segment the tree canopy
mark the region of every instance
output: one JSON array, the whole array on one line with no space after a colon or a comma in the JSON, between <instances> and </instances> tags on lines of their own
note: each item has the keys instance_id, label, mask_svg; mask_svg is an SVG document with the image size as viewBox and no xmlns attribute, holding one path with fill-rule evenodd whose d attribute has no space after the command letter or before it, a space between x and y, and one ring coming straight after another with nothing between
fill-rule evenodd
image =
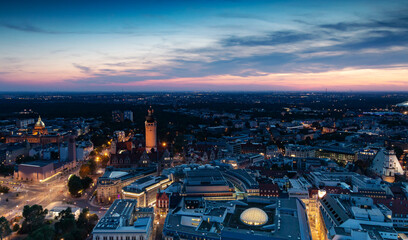
<instances>
[{"instance_id":1,"label":"tree canopy","mask_svg":"<svg viewBox=\"0 0 408 240\"><path fill-rule=\"evenodd\" d=\"M23 214L24 220L22 224L22 227L20 231L22 233L29 233L34 231L38 229L43 225L45 217L49 210L43 209L43 207L39 205L31 205L33 206L26 205L23 210Z\"/></svg>"},{"instance_id":2,"label":"tree canopy","mask_svg":"<svg viewBox=\"0 0 408 240\"><path fill-rule=\"evenodd\" d=\"M90 177L81 178L75 175L73 175L69 178L68 185L68 189L71 195L76 197L80 196L82 191L90 187L93 181Z\"/></svg>"},{"instance_id":3,"label":"tree canopy","mask_svg":"<svg viewBox=\"0 0 408 240\"><path fill-rule=\"evenodd\" d=\"M0 239L4 239L2 238L8 236L11 232L9 221L4 217L1 217L0 220Z\"/></svg>"}]
</instances>

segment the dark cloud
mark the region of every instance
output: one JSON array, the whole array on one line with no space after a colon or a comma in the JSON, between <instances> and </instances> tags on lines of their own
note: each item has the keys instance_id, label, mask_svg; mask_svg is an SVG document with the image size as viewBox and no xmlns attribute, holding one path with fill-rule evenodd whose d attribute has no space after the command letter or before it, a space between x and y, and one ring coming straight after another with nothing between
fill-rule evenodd
<instances>
[{"instance_id":1,"label":"dark cloud","mask_svg":"<svg viewBox=\"0 0 408 240\"><path fill-rule=\"evenodd\" d=\"M365 34L366 37L364 37L361 39L357 39L353 41L346 43L340 44L333 47L333 49L352 50L357 50L377 48L379 49L388 47L403 46L408 46L408 30L406 31L395 32L391 31L371 31Z\"/></svg>"},{"instance_id":2,"label":"dark cloud","mask_svg":"<svg viewBox=\"0 0 408 240\"><path fill-rule=\"evenodd\" d=\"M74 63L73 62L73 66L81 71L81 72L85 73L89 73L91 72L91 68L81 65Z\"/></svg>"},{"instance_id":3,"label":"dark cloud","mask_svg":"<svg viewBox=\"0 0 408 240\"><path fill-rule=\"evenodd\" d=\"M170 76L175 78L204 77L210 75L222 75L227 74L244 77L264 75L261 72L279 72L282 70L282 66L295 60L296 56L292 54L282 53L272 53L274 54L269 54L246 57L237 57L226 60L216 60L208 62L178 59L173 61L170 65L162 67L162 65L156 69L151 69L154 71L159 72L164 76Z\"/></svg>"},{"instance_id":4,"label":"dark cloud","mask_svg":"<svg viewBox=\"0 0 408 240\"><path fill-rule=\"evenodd\" d=\"M387 66L393 66L402 64L406 64L408 61L408 50L404 50L395 52L375 53L359 53L357 52L353 53L351 52L337 56L325 56L313 57L305 59L298 59L293 63L293 67L300 69L308 66L312 66L317 64L321 66L320 71L329 70L335 70L342 69L350 67L357 68L387 68Z\"/></svg>"},{"instance_id":5,"label":"dark cloud","mask_svg":"<svg viewBox=\"0 0 408 240\"><path fill-rule=\"evenodd\" d=\"M366 24L359 23L345 22L338 22L340 23L330 24L325 24L319 25L320 28L332 30L345 31L356 30L361 28L366 27Z\"/></svg>"},{"instance_id":6,"label":"dark cloud","mask_svg":"<svg viewBox=\"0 0 408 240\"><path fill-rule=\"evenodd\" d=\"M11 29L19 31L28 32L40 33L53 34L61 33L62 32L51 31L40 28L29 24L22 24L16 25L18 24L1 23L1 26Z\"/></svg>"},{"instance_id":7,"label":"dark cloud","mask_svg":"<svg viewBox=\"0 0 408 240\"><path fill-rule=\"evenodd\" d=\"M137 32L131 31L123 31L119 30L105 31L59 31L51 30L39 27L29 24L26 23L20 24L3 23L5 22L1 23L0 22L0 26L10 29L18 31L33 33L50 34L134 34Z\"/></svg>"},{"instance_id":8,"label":"dark cloud","mask_svg":"<svg viewBox=\"0 0 408 240\"><path fill-rule=\"evenodd\" d=\"M324 29L342 31L369 30L374 30L380 28L390 28L396 30L408 30L408 17L406 13L408 10L407 8L406 11L400 11L396 13L392 14L387 14L389 15L383 17L383 19L376 19L366 20L351 22L345 22L347 21L342 22L327 24L322 24L317 26Z\"/></svg>"},{"instance_id":9,"label":"dark cloud","mask_svg":"<svg viewBox=\"0 0 408 240\"><path fill-rule=\"evenodd\" d=\"M108 66L112 66L121 67L127 66L133 62L119 62L117 63L105 63L104 65Z\"/></svg>"},{"instance_id":10,"label":"dark cloud","mask_svg":"<svg viewBox=\"0 0 408 240\"><path fill-rule=\"evenodd\" d=\"M78 80L66 80L66 82L72 82L80 84L98 84L105 85L103 84L121 83L142 82L148 80L155 80L168 79L169 77L161 77L139 76L135 76L131 74L113 75L108 74L110 73L102 74L104 73L99 73L89 77L80 79Z\"/></svg>"},{"instance_id":11,"label":"dark cloud","mask_svg":"<svg viewBox=\"0 0 408 240\"><path fill-rule=\"evenodd\" d=\"M217 17L225 18L240 19L258 20L261 21L268 21L267 19L253 14L237 13L220 13L222 14L218 14Z\"/></svg>"},{"instance_id":12,"label":"dark cloud","mask_svg":"<svg viewBox=\"0 0 408 240\"><path fill-rule=\"evenodd\" d=\"M222 46L249 46L247 47L256 46L262 46L275 45L292 43L301 42L301 41L313 39L313 35L294 31L278 31L270 33L263 36L257 36L241 37L235 36L224 39L220 42Z\"/></svg>"}]
</instances>

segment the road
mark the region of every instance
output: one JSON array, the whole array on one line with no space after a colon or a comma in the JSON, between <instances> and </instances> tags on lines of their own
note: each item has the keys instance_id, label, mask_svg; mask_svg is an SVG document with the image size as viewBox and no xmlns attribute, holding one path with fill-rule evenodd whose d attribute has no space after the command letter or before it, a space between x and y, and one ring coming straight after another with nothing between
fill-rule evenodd
<instances>
[{"instance_id":1,"label":"road","mask_svg":"<svg viewBox=\"0 0 408 240\"><path fill-rule=\"evenodd\" d=\"M165 220L166 216L160 216L160 214L156 214L153 225L152 238L150 239L155 240L161 240L162 238L162 234Z\"/></svg>"},{"instance_id":2,"label":"road","mask_svg":"<svg viewBox=\"0 0 408 240\"><path fill-rule=\"evenodd\" d=\"M54 179L52 179L44 183L29 183L16 181L10 178L0 178L1 184L10 188L10 193L0 195L0 216L4 216L8 219L11 219L22 214L22 211L25 205L33 205L35 204L42 205L44 208L52 203L59 202L72 204L81 208L89 208L91 212L96 213L100 216L102 216L106 210L104 210L99 207L92 205L89 199L96 187L96 180L94 186L84 192L86 193L80 198L73 198L69 195L67 185L68 177L72 174L78 174L79 167L61 174Z\"/></svg>"}]
</instances>

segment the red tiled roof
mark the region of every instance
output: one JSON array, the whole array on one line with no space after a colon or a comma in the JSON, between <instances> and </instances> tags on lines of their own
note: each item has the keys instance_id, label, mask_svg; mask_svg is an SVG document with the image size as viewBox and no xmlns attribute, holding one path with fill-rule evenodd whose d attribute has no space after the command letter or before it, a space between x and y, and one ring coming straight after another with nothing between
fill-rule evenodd
<instances>
[{"instance_id":1,"label":"red tiled roof","mask_svg":"<svg viewBox=\"0 0 408 240\"><path fill-rule=\"evenodd\" d=\"M342 187L330 186L326 186L322 189L326 190L327 193L334 194L350 194L350 191L346 189L340 188Z\"/></svg>"},{"instance_id":2,"label":"red tiled roof","mask_svg":"<svg viewBox=\"0 0 408 240\"><path fill-rule=\"evenodd\" d=\"M408 214L408 200L402 200L384 199L374 199L374 200L377 204L380 203L385 205L386 206L392 211L393 215L398 214Z\"/></svg>"}]
</instances>

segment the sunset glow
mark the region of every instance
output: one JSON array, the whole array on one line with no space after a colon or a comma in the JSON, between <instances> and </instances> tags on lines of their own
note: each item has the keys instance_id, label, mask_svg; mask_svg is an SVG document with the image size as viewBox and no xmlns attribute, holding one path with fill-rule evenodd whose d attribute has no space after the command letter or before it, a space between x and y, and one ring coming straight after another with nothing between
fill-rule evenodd
<instances>
[{"instance_id":1,"label":"sunset glow","mask_svg":"<svg viewBox=\"0 0 408 240\"><path fill-rule=\"evenodd\" d=\"M220 91L282 91L286 90L339 91L408 91L408 20L405 16L408 6L404 1L313 1L294 1L199 1L192 3L182 2L156 1L151 3L132 1L121 4L99 1L79 2L64 1L35 3L28 1L23 4L10 2L0 4L0 34L5 37L0 38L0 85L2 91L181 91L189 90Z\"/></svg>"}]
</instances>

